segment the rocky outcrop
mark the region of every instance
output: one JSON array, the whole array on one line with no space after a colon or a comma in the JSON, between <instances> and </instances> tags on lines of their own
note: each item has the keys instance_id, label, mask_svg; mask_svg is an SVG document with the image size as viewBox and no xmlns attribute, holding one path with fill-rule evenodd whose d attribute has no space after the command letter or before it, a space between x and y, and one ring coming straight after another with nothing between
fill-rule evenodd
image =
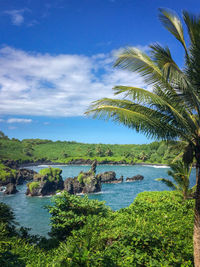
<instances>
[{"instance_id":1,"label":"rocky outcrop","mask_svg":"<svg viewBox=\"0 0 200 267\"><path fill-rule=\"evenodd\" d=\"M102 183L106 183L110 182L109 183L117 180L116 177L116 173L113 171L109 171L107 172L101 173L97 175L97 177Z\"/></svg>"},{"instance_id":2,"label":"rocky outcrop","mask_svg":"<svg viewBox=\"0 0 200 267\"><path fill-rule=\"evenodd\" d=\"M67 178L64 182L64 190L71 194L78 194L82 193L83 189L83 185L80 183L79 182L77 178L77 177L73 178Z\"/></svg>"},{"instance_id":3,"label":"rocky outcrop","mask_svg":"<svg viewBox=\"0 0 200 267\"><path fill-rule=\"evenodd\" d=\"M129 163L126 162L126 160L115 161L109 160L100 160L102 161L98 161L96 162L100 165L106 164L113 165L125 164L132 165L135 163L132 161ZM66 164L75 165L91 165L93 161L89 159L85 159L79 158L81 159L73 159Z\"/></svg>"},{"instance_id":4,"label":"rocky outcrop","mask_svg":"<svg viewBox=\"0 0 200 267\"><path fill-rule=\"evenodd\" d=\"M40 182L32 182L31 185L28 186L27 190L26 195L31 196L42 196L53 195L55 194L57 190L62 190L63 188L63 181L57 182L52 182L48 180L44 180Z\"/></svg>"},{"instance_id":5,"label":"rocky outcrop","mask_svg":"<svg viewBox=\"0 0 200 267\"><path fill-rule=\"evenodd\" d=\"M101 182L94 176L90 174L86 173L81 173L84 174L83 182L80 183L78 180L78 177L71 178L67 178L64 182L64 190L71 194L79 194L83 193L83 194L99 192L101 191Z\"/></svg>"},{"instance_id":6,"label":"rocky outcrop","mask_svg":"<svg viewBox=\"0 0 200 267\"><path fill-rule=\"evenodd\" d=\"M6 166L12 169L16 169L19 168L20 162L19 160L15 160L17 161L6 159L8 160L1 160L2 163Z\"/></svg>"},{"instance_id":7,"label":"rocky outcrop","mask_svg":"<svg viewBox=\"0 0 200 267\"><path fill-rule=\"evenodd\" d=\"M8 194L6 195L10 194L14 194L18 192L15 185L16 184L10 183L8 185L7 183L6 190L5 189L4 194Z\"/></svg>"},{"instance_id":8,"label":"rocky outcrop","mask_svg":"<svg viewBox=\"0 0 200 267\"><path fill-rule=\"evenodd\" d=\"M27 190L26 195L31 196L41 196L52 195L56 193L56 191L61 190L63 190L64 186L64 184L63 180L61 176L62 170L61 170L57 168L46 168L48 169L43 169L38 173L40 174L34 174L33 180L34 181L28 184L27 185Z\"/></svg>"},{"instance_id":9,"label":"rocky outcrop","mask_svg":"<svg viewBox=\"0 0 200 267\"><path fill-rule=\"evenodd\" d=\"M29 181L33 179L33 177L36 172L26 169L21 169L19 170L13 169L5 165L1 164L0 169L0 187L4 188L5 187L6 187L6 191L5 189L4 194L14 194L18 192L16 188L16 185L20 185L24 183L25 181Z\"/></svg>"},{"instance_id":10,"label":"rocky outcrop","mask_svg":"<svg viewBox=\"0 0 200 267\"><path fill-rule=\"evenodd\" d=\"M2 164L0 164L0 186L6 186L11 183L12 184L16 185L20 185L27 181L33 180L34 173L35 174L37 173L32 170L26 169L17 169L9 167L9 166L16 167L15 163L17 162L8 160L4 162L8 165Z\"/></svg>"},{"instance_id":11,"label":"rocky outcrop","mask_svg":"<svg viewBox=\"0 0 200 267\"><path fill-rule=\"evenodd\" d=\"M122 183L124 179L123 180L123 176L119 177L121 178L111 181L105 182L103 183L110 184L115 184Z\"/></svg>"},{"instance_id":12,"label":"rocky outcrop","mask_svg":"<svg viewBox=\"0 0 200 267\"><path fill-rule=\"evenodd\" d=\"M17 171L13 169L12 169L9 167L2 164L0 164L0 186L6 186L11 183L11 184L15 184L16 182L16 175Z\"/></svg>"},{"instance_id":13,"label":"rocky outcrop","mask_svg":"<svg viewBox=\"0 0 200 267\"><path fill-rule=\"evenodd\" d=\"M23 184L25 181L29 181L33 180L34 176L34 175L38 174L34 171L29 169L20 169L17 171L16 180L16 184L19 185Z\"/></svg>"},{"instance_id":14,"label":"rocky outcrop","mask_svg":"<svg viewBox=\"0 0 200 267\"><path fill-rule=\"evenodd\" d=\"M66 164L79 165L84 165L82 164L86 165L85 164L91 165L93 161L89 159L83 159L79 158L81 159L73 159Z\"/></svg>"},{"instance_id":15,"label":"rocky outcrop","mask_svg":"<svg viewBox=\"0 0 200 267\"><path fill-rule=\"evenodd\" d=\"M137 174L139 175L134 176L130 178L128 177L126 178L126 182L132 182L142 180L144 179L144 176Z\"/></svg>"},{"instance_id":16,"label":"rocky outcrop","mask_svg":"<svg viewBox=\"0 0 200 267\"><path fill-rule=\"evenodd\" d=\"M89 193L93 193L101 191L101 180L96 176L96 172L97 160L93 161L90 171L86 172L80 172L78 176L73 178L67 178L64 182L64 190L71 194Z\"/></svg>"},{"instance_id":17,"label":"rocky outcrop","mask_svg":"<svg viewBox=\"0 0 200 267\"><path fill-rule=\"evenodd\" d=\"M96 174L97 160L95 159L92 163L91 168L91 172L94 172Z\"/></svg>"}]
</instances>

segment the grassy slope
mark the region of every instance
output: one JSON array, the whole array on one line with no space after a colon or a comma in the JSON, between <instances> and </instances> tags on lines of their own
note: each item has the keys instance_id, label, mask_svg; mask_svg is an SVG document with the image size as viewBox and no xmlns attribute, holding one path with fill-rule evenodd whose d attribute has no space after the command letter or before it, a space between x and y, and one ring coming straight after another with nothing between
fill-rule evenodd
<instances>
[{"instance_id":1,"label":"grassy slope","mask_svg":"<svg viewBox=\"0 0 200 267\"><path fill-rule=\"evenodd\" d=\"M43 159L50 160L56 162L61 162L66 163L72 159L80 158L89 159L87 158L93 159L95 158L100 161L105 159L117 161L125 159L128 162L132 161L136 162L163 163L168 163L176 154L176 149L173 149L174 145L172 144L168 145L163 142L154 142L150 144L144 145L115 145L93 144L89 144L73 142L60 142L62 141L53 142L48 140L30 139L25 140L21 141L14 139L15 140L4 139L0 138L0 158L5 159L21 160L22 162L26 160L35 161ZM110 156L108 150L112 151ZM145 158L144 160L143 155Z\"/></svg>"}]
</instances>

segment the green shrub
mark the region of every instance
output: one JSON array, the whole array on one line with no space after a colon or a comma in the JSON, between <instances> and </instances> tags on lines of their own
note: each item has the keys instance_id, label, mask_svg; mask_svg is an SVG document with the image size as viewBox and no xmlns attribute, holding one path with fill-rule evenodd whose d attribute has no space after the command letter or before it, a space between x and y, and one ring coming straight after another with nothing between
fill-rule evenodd
<instances>
[{"instance_id":1,"label":"green shrub","mask_svg":"<svg viewBox=\"0 0 200 267\"><path fill-rule=\"evenodd\" d=\"M124 267L137 266L149 266L153 267L162 266L179 266L186 267L193 266L193 244L192 239L194 214L193 210L194 206L194 200L189 200L183 201L182 195L175 191L165 192L145 192L138 194L135 200L129 207L113 212L101 202L94 200L90 200L86 197L75 196L64 193L54 198L53 206L48 208L52 216L51 221L52 228L51 233L54 239L44 240L38 244L32 244L25 239L7 235L4 227L0 228L0 233L6 233L2 239L0 236L0 266L84 266L105 267L109 266L113 267L118 266ZM0 204L0 223L1 221L1 215L7 216L8 212L4 215L5 209L2 209ZM13 220L12 216L4 220L5 223Z\"/></svg>"},{"instance_id":2,"label":"green shrub","mask_svg":"<svg viewBox=\"0 0 200 267\"><path fill-rule=\"evenodd\" d=\"M52 215L51 220L51 226L52 226L50 234L51 236L56 238L59 240L63 240L71 234L72 230L76 230L79 229L85 225L87 221L90 216L106 216L110 210L109 208L105 206L103 202L100 202L96 200L89 200L87 196L82 197L68 194L67 192L64 192L60 195L54 197L54 206L48 206L49 213Z\"/></svg>"},{"instance_id":3,"label":"green shrub","mask_svg":"<svg viewBox=\"0 0 200 267\"><path fill-rule=\"evenodd\" d=\"M83 183L84 174L81 172L80 172L77 178L79 182L79 183Z\"/></svg>"},{"instance_id":4,"label":"green shrub","mask_svg":"<svg viewBox=\"0 0 200 267\"><path fill-rule=\"evenodd\" d=\"M133 203L127 208L114 212L101 213L91 216L84 211L85 204L91 206L87 199L86 203L81 197L68 198L67 205L65 200L61 198L52 213L54 226L59 223L57 230L63 231L71 227L71 231L67 235L66 241L60 243L60 246L54 250L54 256L52 256L52 262L56 262L60 266L121 266L125 267L134 266L186 266L193 266L193 244L192 240L193 230L193 214L194 200L183 201L183 197L176 192L145 192L138 195ZM64 213L65 220L61 220Z\"/></svg>"},{"instance_id":5,"label":"green shrub","mask_svg":"<svg viewBox=\"0 0 200 267\"><path fill-rule=\"evenodd\" d=\"M32 182L26 185L28 186L28 187L31 193L32 193L34 189L38 188L40 186L40 182Z\"/></svg>"},{"instance_id":6,"label":"green shrub","mask_svg":"<svg viewBox=\"0 0 200 267\"><path fill-rule=\"evenodd\" d=\"M51 182L55 181L59 181L62 177L61 176L62 170L58 168L54 168L50 167L49 168L41 169L39 172L39 174L43 176L47 176L47 179Z\"/></svg>"},{"instance_id":7,"label":"green shrub","mask_svg":"<svg viewBox=\"0 0 200 267\"><path fill-rule=\"evenodd\" d=\"M10 178L15 178L16 176L16 170L10 168L2 164L0 164L0 179L1 181L5 181Z\"/></svg>"}]
</instances>

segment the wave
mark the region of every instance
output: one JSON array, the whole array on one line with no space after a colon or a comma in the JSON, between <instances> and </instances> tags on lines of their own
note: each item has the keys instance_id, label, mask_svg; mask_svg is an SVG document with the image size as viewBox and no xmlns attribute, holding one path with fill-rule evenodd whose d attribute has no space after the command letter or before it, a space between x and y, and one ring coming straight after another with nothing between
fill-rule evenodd
<instances>
[{"instance_id":1,"label":"wave","mask_svg":"<svg viewBox=\"0 0 200 267\"><path fill-rule=\"evenodd\" d=\"M35 167L41 167L46 168L52 165L38 165Z\"/></svg>"},{"instance_id":2,"label":"wave","mask_svg":"<svg viewBox=\"0 0 200 267\"><path fill-rule=\"evenodd\" d=\"M113 191L99 191L101 192L88 193L90 195L95 195L106 194L110 194L115 192ZM75 195L80 195L81 196L86 195L83 193L79 193ZM85 194L87 195L87 193Z\"/></svg>"},{"instance_id":3,"label":"wave","mask_svg":"<svg viewBox=\"0 0 200 267\"><path fill-rule=\"evenodd\" d=\"M2 192L2 193L6 191L6 186L1 186L0 188L0 192Z\"/></svg>"},{"instance_id":4,"label":"wave","mask_svg":"<svg viewBox=\"0 0 200 267\"><path fill-rule=\"evenodd\" d=\"M171 168L167 165L141 165L147 167L160 168Z\"/></svg>"}]
</instances>

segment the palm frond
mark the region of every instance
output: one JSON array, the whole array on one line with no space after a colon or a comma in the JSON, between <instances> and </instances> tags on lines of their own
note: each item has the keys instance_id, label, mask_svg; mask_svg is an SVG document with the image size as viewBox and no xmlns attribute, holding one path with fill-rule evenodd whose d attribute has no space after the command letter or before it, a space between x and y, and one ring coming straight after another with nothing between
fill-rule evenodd
<instances>
[{"instance_id":1,"label":"palm frond","mask_svg":"<svg viewBox=\"0 0 200 267\"><path fill-rule=\"evenodd\" d=\"M160 11L159 18L163 25L168 31L174 35L177 40L181 43L185 50L186 54L188 54L186 45L184 37L183 28L182 24L178 16L172 11L168 9L166 9L160 8L159 11Z\"/></svg>"},{"instance_id":2,"label":"palm frond","mask_svg":"<svg viewBox=\"0 0 200 267\"><path fill-rule=\"evenodd\" d=\"M192 85L193 91L194 89L199 97L200 91L200 79L199 75L200 69L200 33L199 35L200 29L200 16L198 16L190 15L188 12L184 11L183 13L183 17L187 27L189 36L190 36L190 41L191 41L189 49L189 58L187 58L186 65L186 72L188 79Z\"/></svg>"},{"instance_id":3,"label":"palm frond","mask_svg":"<svg viewBox=\"0 0 200 267\"><path fill-rule=\"evenodd\" d=\"M114 67L119 67L122 69L126 69L130 71L139 73L144 79L147 84L151 84L159 82L160 82L162 78L163 80L162 73L158 67L148 55L137 48L131 47L127 47L129 48L124 49L124 51L118 55L118 57L114 65Z\"/></svg>"},{"instance_id":4,"label":"palm frond","mask_svg":"<svg viewBox=\"0 0 200 267\"><path fill-rule=\"evenodd\" d=\"M187 27L187 28L191 43L193 44L197 44L199 41L199 36L200 20L200 16L195 16L190 14L186 11L183 11L183 18L185 23Z\"/></svg>"},{"instance_id":5,"label":"palm frond","mask_svg":"<svg viewBox=\"0 0 200 267\"><path fill-rule=\"evenodd\" d=\"M165 47L165 48L161 46L157 43L150 45L152 58L153 58L154 62L156 62L160 69L162 70L163 74L163 75L166 79L168 81L171 75L173 78L174 74L178 71L179 72L181 71L178 66L172 58L171 53L168 47ZM172 78L170 79L171 81L172 79Z\"/></svg>"},{"instance_id":6,"label":"palm frond","mask_svg":"<svg viewBox=\"0 0 200 267\"><path fill-rule=\"evenodd\" d=\"M174 101L174 107L172 104L173 102L167 102L164 98L159 96L159 95L144 89L135 87L120 86L116 86L112 89L115 91L115 95L119 94L124 93L125 97L130 97L134 100L136 100L140 103L147 104L145 105L155 106L156 110L160 110L164 113L166 112L169 116L171 113L171 118L175 119L176 123L177 124L182 125L182 129L187 129L188 127L188 123L193 124L193 122L187 115L185 111L184 116L179 112L177 108L179 104L177 101ZM197 128L193 125L193 128L195 129ZM183 108L181 105L181 109ZM184 117L187 117L187 121L186 118Z\"/></svg>"},{"instance_id":7,"label":"palm frond","mask_svg":"<svg viewBox=\"0 0 200 267\"><path fill-rule=\"evenodd\" d=\"M166 185L174 190L177 190L178 189L176 185L171 181L167 179L163 178L158 178L154 180L159 181L160 181Z\"/></svg>"},{"instance_id":8,"label":"palm frond","mask_svg":"<svg viewBox=\"0 0 200 267\"><path fill-rule=\"evenodd\" d=\"M130 128L134 128L137 132L138 131L145 133L148 137L160 138L164 138L168 140L170 140L174 138L177 134L177 130L171 126L155 117L156 116L149 117L149 114L146 115L139 112L133 111L132 110L119 107L111 105L101 105L101 100L100 100L96 102L97 107L88 111L87 114L93 114L93 118L103 118L107 120L110 119L115 122L117 122L121 123Z\"/></svg>"}]
</instances>

